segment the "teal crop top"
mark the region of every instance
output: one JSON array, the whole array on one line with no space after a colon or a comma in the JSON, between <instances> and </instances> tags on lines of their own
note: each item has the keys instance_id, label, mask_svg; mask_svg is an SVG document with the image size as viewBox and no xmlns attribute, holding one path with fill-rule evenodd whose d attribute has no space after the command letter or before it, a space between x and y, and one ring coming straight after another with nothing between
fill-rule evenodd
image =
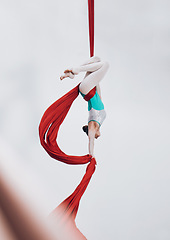
<instances>
[{"instance_id":1,"label":"teal crop top","mask_svg":"<svg viewBox=\"0 0 170 240\"><path fill-rule=\"evenodd\" d=\"M102 110L104 109L104 105L103 102L102 102L100 97L96 89L96 92L94 96L88 101L88 111L92 110L90 109L92 108L96 110ZM84 94L80 92L84 99L85 94L84 96Z\"/></svg>"}]
</instances>

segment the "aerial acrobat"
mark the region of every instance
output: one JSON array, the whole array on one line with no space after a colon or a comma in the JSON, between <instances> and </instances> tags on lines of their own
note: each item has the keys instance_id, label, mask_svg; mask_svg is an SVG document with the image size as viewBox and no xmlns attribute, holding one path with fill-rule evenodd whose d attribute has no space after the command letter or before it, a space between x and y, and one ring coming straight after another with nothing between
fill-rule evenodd
<instances>
[{"instance_id":1,"label":"aerial acrobat","mask_svg":"<svg viewBox=\"0 0 170 240\"><path fill-rule=\"evenodd\" d=\"M84 164L88 164L84 175L81 181L72 194L65 199L57 208L56 207L50 215L59 220L61 222L65 222L66 226L71 222L71 229L79 235L78 239L86 239L84 235L80 232L76 226L75 221L81 198L85 191L96 168L96 160L94 156L94 139L100 137L100 128L106 116L106 113L104 109L104 105L101 99L101 93L99 83L105 75L109 66L108 62L104 62L98 57L94 56L94 0L88 0L89 18L90 57L87 61L78 67L64 70L64 75L59 78L62 80L68 77L72 79L81 72L86 72L85 76L81 83L80 83L52 104L44 113L40 122L39 131L40 140L41 144L48 154L53 158L64 163L73 165ZM89 141L89 154L78 156L67 155L64 151L61 150L58 144L58 134L60 127L67 115L75 99L76 99L80 93L87 102L88 100L88 110L89 112L88 125L83 126L83 131L88 135Z\"/></svg>"},{"instance_id":2,"label":"aerial acrobat","mask_svg":"<svg viewBox=\"0 0 170 240\"><path fill-rule=\"evenodd\" d=\"M101 98L101 93L99 83L103 78L108 70L109 64L106 62L101 61L99 57L93 56L83 64L78 67L65 70L63 75L60 79L62 80L67 77L73 78L80 72L87 72L82 82L72 89L59 99L52 104L45 112L41 120L39 127L39 134L41 143L44 148L49 155L53 158L64 163L74 165L80 164L84 164L88 163L85 173L81 181L73 193L62 202L50 215L57 219L60 215L60 221L65 221L70 220L72 224L72 228L76 232L78 231L81 236L82 236L81 232L77 228L75 224L75 220L81 198L85 191L95 170L96 160L94 156L94 139L100 137L100 127L105 119L106 115L103 104ZM68 155L62 151L58 145L57 139L58 137L58 132L62 123L66 117L75 99L76 99L80 93L87 102L88 100L88 106L89 114L88 125L84 126L83 129L87 134L89 138L89 154L81 156L76 156ZM83 235L82 239L86 239Z\"/></svg>"},{"instance_id":3,"label":"aerial acrobat","mask_svg":"<svg viewBox=\"0 0 170 240\"><path fill-rule=\"evenodd\" d=\"M79 87L79 91L83 97L84 99L88 101L88 108L89 114L88 121L88 125L83 126L83 131L88 135L89 141L89 153L93 158L94 156L94 138L96 138L97 139L100 135L100 128L106 116L106 111L105 113L104 105L101 99L101 92L100 88L99 83L103 78L108 70L109 66L108 62L103 62L99 57L95 56L93 56L88 60L78 67L68 69L64 71L64 75L59 78L62 80L68 77L72 79L78 74L81 72L86 72L86 74L83 80L80 84Z\"/></svg>"}]
</instances>

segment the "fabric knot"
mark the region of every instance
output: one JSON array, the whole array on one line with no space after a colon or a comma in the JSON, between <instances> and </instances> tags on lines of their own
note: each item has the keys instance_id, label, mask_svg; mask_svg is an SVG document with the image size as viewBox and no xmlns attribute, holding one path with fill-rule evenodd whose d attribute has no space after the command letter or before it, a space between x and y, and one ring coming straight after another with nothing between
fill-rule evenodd
<instances>
[{"instance_id":1,"label":"fabric knot","mask_svg":"<svg viewBox=\"0 0 170 240\"><path fill-rule=\"evenodd\" d=\"M84 96L84 98L87 102L88 101L95 95L96 91L96 87L95 87L90 91L89 92L89 93Z\"/></svg>"}]
</instances>

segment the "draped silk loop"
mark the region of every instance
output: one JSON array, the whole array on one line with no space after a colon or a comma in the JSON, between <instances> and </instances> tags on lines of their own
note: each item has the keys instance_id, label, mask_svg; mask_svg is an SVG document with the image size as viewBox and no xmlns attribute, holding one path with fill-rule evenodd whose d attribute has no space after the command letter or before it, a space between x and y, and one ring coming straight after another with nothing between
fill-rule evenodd
<instances>
[{"instance_id":1,"label":"draped silk loop","mask_svg":"<svg viewBox=\"0 0 170 240\"><path fill-rule=\"evenodd\" d=\"M58 218L60 222L66 223L67 221L71 222L72 229L80 234L78 239L86 239L82 233L78 230L75 224L75 219L78 209L80 200L88 185L93 174L95 170L96 160L89 155L77 156L68 155L62 151L58 145L57 141L58 133L59 129L75 99L79 96L79 84L75 87L59 99L52 104L45 112L40 122L39 129L39 135L41 144L48 154L53 158L64 163L69 164L75 165L80 164L87 164L86 172L83 177L81 181L73 193L62 202L51 214L54 218ZM89 20L89 30L90 52L90 56L94 56L94 0L88 0ZM85 97L86 102L95 95L96 88L93 88Z\"/></svg>"}]
</instances>

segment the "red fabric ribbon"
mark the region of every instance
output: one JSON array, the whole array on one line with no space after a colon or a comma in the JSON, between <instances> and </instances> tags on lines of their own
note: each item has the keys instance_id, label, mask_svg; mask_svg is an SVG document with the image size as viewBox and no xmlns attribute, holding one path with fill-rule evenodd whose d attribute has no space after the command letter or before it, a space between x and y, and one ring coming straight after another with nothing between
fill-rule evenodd
<instances>
[{"instance_id":1,"label":"red fabric ribbon","mask_svg":"<svg viewBox=\"0 0 170 240\"><path fill-rule=\"evenodd\" d=\"M90 56L92 57L94 54L94 0L88 0L88 8L89 24L89 33L90 49Z\"/></svg>"},{"instance_id":2,"label":"red fabric ribbon","mask_svg":"<svg viewBox=\"0 0 170 240\"><path fill-rule=\"evenodd\" d=\"M90 91L89 92L89 93L84 96L84 98L87 102L88 101L95 95L96 91L96 87L95 87Z\"/></svg>"},{"instance_id":3,"label":"red fabric ribbon","mask_svg":"<svg viewBox=\"0 0 170 240\"><path fill-rule=\"evenodd\" d=\"M67 164L84 164L89 163L86 169L86 173L80 183L72 194L67 198L53 211L51 215L59 221L64 223L69 222L71 227L71 232L74 231L74 237L76 232L77 239L86 239L82 233L78 230L75 224L75 219L78 209L80 200L87 187L92 176L95 170L96 160L89 155L79 156L71 156L64 153L59 147L57 141L57 137L60 126L64 120L73 102L77 97L79 93L79 84L51 105L45 112L41 120L39 127L39 131L40 141L42 145L48 154L53 158L59 161L63 162ZM89 22L89 31L90 53L91 58L94 54L94 0L88 0ZM96 91L96 88L94 88L85 96L85 100L89 101L91 97L93 97ZM68 238L71 239L71 236Z\"/></svg>"},{"instance_id":4,"label":"red fabric ribbon","mask_svg":"<svg viewBox=\"0 0 170 240\"><path fill-rule=\"evenodd\" d=\"M82 180L78 186L73 193L58 206L52 213L53 216L60 216L60 220L63 221L70 219L74 221L76 216L79 205L80 200L83 194L86 189L91 178L95 170L96 160L89 155L79 156L73 156L65 154L59 147L57 141L57 137L60 126L64 120L73 102L77 97L79 93L79 84L51 105L45 112L41 120L39 127L39 132L40 140L41 144L48 154L53 158L59 161L63 162L67 164L84 164L89 163L87 167L86 172Z\"/></svg>"}]
</instances>

